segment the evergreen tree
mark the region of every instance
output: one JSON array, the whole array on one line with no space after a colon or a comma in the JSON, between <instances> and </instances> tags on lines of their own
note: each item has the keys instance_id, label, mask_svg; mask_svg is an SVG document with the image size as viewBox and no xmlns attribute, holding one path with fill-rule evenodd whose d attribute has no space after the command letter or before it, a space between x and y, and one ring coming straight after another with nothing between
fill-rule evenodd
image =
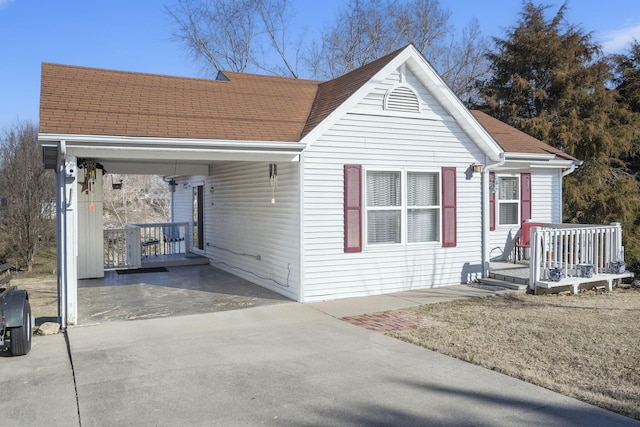
<instances>
[{"instance_id":1,"label":"evergreen tree","mask_svg":"<svg viewBox=\"0 0 640 427\"><path fill-rule=\"evenodd\" d=\"M550 19L544 15L549 6L537 5L530 1L524 3L517 25L507 31L505 39L494 38L495 50L486 55L491 63L492 76L481 85L481 93L486 103L484 109L493 116L585 162L564 180L564 221L595 224L621 222L623 226L627 260L633 262L640 261L640 240L636 237L639 231L640 187L634 170L630 168L629 160L638 154L638 116L610 85L613 78L611 62L603 56L600 45L592 41L592 35L581 28L566 22L567 4L563 4Z\"/></svg>"},{"instance_id":2,"label":"evergreen tree","mask_svg":"<svg viewBox=\"0 0 640 427\"><path fill-rule=\"evenodd\" d=\"M616 68L616 76L614 80L622 102L628 105L633 112L640 113L640 43L636 39L631 45L628 55L614 55L612 58Z\"/></svg>"}]
</instances>

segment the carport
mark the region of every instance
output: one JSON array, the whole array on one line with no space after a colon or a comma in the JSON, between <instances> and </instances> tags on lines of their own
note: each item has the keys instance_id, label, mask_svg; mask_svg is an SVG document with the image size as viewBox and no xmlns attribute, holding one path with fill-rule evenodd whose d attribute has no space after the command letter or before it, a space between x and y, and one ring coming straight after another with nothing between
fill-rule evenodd
<instances>
[{"instance_id":1,"label":"carport","mask_svg":"<svg viewBox=\"0 0 640 427\"><path fill-rule=\"evenodd\" d=\"M93 266L93 270L84 273L84 277L107 280L111 277L118 277L116 272L105 272L103 268L104 262L102 227L101 191L102 185L99 172L96 177L96 184L92 194L88 195L80 192L82 181L86 179L84 170L78 170L78 163L88 158L104 167L106 171L122 174L142 173L169 176L208 176L210 167L215 163L248 160L266 159L265 168L268 162L291 161L298 157L292 146L286 151L281 145L276 152L255 152L250 146L236 152L237 147L223 146L211 141L190 144L183 141L173 141L124 138L98 138L87 136L54 135L41 133L40 137L48 167L54 167L56 171L57 243L58 262L57 266L59 298L60 302L59 313L63 325L78 323L79 304L84 302L78 299L79 271ZM156 277L166 273L158 273Z\"/></svg>"},{"instance_id":2,"label":"carport","mask_svg":"<svg viewBox=\"0 0 640 427\"><path fill-rule=\"evenodd\" d=\"M215 168L231 163L257 163L261 170L268 170L268 164L297 162L305 145L285 138L275 138L273 130L269 132L253 129L254 139L241 138L226 129L237 121L227 115L227 107L218 90L215 103L208 88L217 82L213 80L184 79L47 64L43 64L39 140L42 145L45 167L56 172L57 264L59 313L63 327L78 323L79 313L86 313L85 308L78 305L89 303L78 298L79 290L96 289L95 283L102 283L104 288L119 289L108 284L126 281L115 273L104 271L104 250L101 201L102 173L160 175L170 179L198 176L205 180ZM176 289L178 282L187 285L188 281L175 282L170 286L146 282L152 278L173 277L172 267L168 273L146 274L137 279L156 289ZM137 304L145 306L153 300L145 290L138 295ZM188 251L207 257L206 251L187 247ZM104 308L104 312L115 311L117 298L113 296L113 306ZM81 277L98 280L93 282L80 283ZM213 114L211 106L222 109ZM215 293L199 290L204 295ZM238 95L230 92L228 96L232 98ZM185 292L197 290L185 288ZM185 241L194 241L192 236Z\"/></svg>"}]
</instances>

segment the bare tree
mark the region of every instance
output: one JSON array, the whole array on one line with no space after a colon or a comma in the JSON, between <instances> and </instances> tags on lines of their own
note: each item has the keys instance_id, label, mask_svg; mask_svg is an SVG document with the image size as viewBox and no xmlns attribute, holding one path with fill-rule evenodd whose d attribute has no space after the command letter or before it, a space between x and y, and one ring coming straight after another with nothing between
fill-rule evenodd
<instances>
[{"instance_id":1,"label":"bare tree","mask_svg":"<svg viewBox=\"0 0 640 427\"><path fill-rule=\"evenodd\" d=\"M475 81L488 70L485 54L489 42L481 35L477 21L473 21L458 33L449 23L451 12L441 7L439 0L353 0L337 15L335 24L307 43L304 58L308 77L318 79L334 78L353 70L408 44L413 44L432 64L458 96L469 102L477 99ZM284 76L297 77L302 45L300 41L292 44L286 30L292 13L288 0L178 0L177 6L166 10L177 24L176 38L184 42L189 51L215 70L225 69L243 72L253 69Z\"/></svg>"},{"instance_id":2,"label":"bare tree","mask_svg":"<svg viewBox=\"0 0 640 427\"><path fill-rule=\"evenodd\" d=\"M53 172L44 170L41 148L38 141L38 126L29 122L18 122L4 131L0 148L0 196L2 200L0 212L2 220L0 225L5 246L5 255L16 259L25 266L28 272L33 269L35 257L39 251L53 244L55 233L55 183Z\"/></svg>"},{"instance_id":3,"label":"bare tree","mask_svg":"<svg viewBox=\"0 0 640 427\"><path fill-rule=\"evenodd\" d=\"M397 33L399 37L398 44L412 44L429 59L434 60L446 56L447 47L444 42L454 30L448 23L451 16L451 11L441 9L438 0L416 0L406 3L390 3L386 9L393 22L393 32Z\"/></svg>"},{"instance_id":4,"label":"bare tree","mask_svg":"<svg viewBox=\"0 0 640 427\"><path fill-rule=\"evenodd\" d=\"M286 23L292 13L288 0L178 0L174 6L164 8L168 15L173 19L177 26L173 34L176 39L182 42L195 59L203 61L206 68L212 71L226 70L246 73L250 67L268 72L296 77L299 49L299 42L293 59L288 56L290 45L286 30ZM271 63L273 57L278 58L278 64Z\"/></svg>"},{"instance_id":5,"label":"bare tree","mask_svg":"<svg viewBox=\"0 0 640 427\"><path fill-rule=\"evenodd\" d=\"M486 56L488 49L488 40L481 35L478 21L474 19L467 24L461 31L459 38L450 37L450 43L446 54L438 56L435 60L434 65L453 92L470 107L478 104L482 101L479 95L478 82L486 78L490 70L490 64Z\"/></svg>"},{"instance_id":6,"label":"bare tree","mask_svg":"<svg viewBox=\"0 0 640 427\"><path fill-rule=\"evenodd\" d=\"M123 227L129 223L153 223L170 221L171 215L171 200L168 186L160 176L150 175L130 175L108 174L104 176L103 187L103 206L105 226Z\"/></svg>"},{"instance_id":7,"label":"bare tree","mask_svg":"<svg viewBox=\"0 0 640 427\"><path fill-rule=\"evenodd\" d=\"M323 33L320 42L314 44L308 54L307 59L314 78L335 78L389 53L395 48L400 47L398 35L392 31L394 22L388 13L388 7L380 0L354 0L347 9L339 12L334 26Z\"/></svg>"},{"instance_id":8,"label":"bare tree","mask_svg":"<svg viewBox=\"0 0 640 427\"><path fill-rule=\"evenodd\" d=\"M446 82L460 98L469 101L477 99L476 80L484 75L488 70L488 63L485 57L488 41L482 37L477 20L472 21L459 33L448 23L452 12L441 8L438 0L410 0L405 2L386 0L354 0L347 8L339 14L334 26L324 32L320 41L312 44L307 57L307 64L314 78L324 79L333 78L348 72L408 44L413 44L438 71Z\"/></svg>"},{"instance_id":9,"label":"bare tree","mask_svg":"<svg viewBox=\"0 0 640 427\"><path fill-rule=\"evenodd\" d=\"M277 75L285 75L296 78L298 77L298 60L300 56L300 52L301 42L296 43L296 51L292 59L289 58L287 49L290 45L286 29L287 25L291 18L292 14L287 0L262 0L255 2L264 29L264 33L268 41L267 45L269 49L262 50L261 58L266 58L270 49L272 49L280 59L281 65L269 66L265 63L254 58L253 63L259 68Z\"/></svg>"}]
</instances>

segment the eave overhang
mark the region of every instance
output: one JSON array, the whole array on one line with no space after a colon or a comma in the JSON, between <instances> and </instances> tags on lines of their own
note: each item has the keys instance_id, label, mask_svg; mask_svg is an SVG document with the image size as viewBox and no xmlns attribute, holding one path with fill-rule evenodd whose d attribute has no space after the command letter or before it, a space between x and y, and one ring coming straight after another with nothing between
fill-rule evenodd
<instances>
[{"instance_id":1,"label":"eave overhang","mask_svg":"<svg viewBox=\"0 0 640 427\"><path fill-rule=\"evenodd\" d=\"M502 170L512 170L514 171L528 169L556 169L561 170L572 169L582 164L584 162L577 160L563 159L559 159L552 155L539 155L523 153L505 153L505 162L497 169Z\"/></svg>"},{"instance_id":2,"label":"eave overhang","mask_svg":"<svg viewBox=\"0 0 640 427\"><path fill-rule=\"evenodd\" d=\"M39 133L39 140L48 158L52 158L52 151L64 142L66 154L78 157L85 157L115 160L145 160L150 162L166 160L196 162L231 161L297 161L305 145L298 142L214 140L173 138L160 138L117 136L62 134Z\"/></svg>"}]
</instances>

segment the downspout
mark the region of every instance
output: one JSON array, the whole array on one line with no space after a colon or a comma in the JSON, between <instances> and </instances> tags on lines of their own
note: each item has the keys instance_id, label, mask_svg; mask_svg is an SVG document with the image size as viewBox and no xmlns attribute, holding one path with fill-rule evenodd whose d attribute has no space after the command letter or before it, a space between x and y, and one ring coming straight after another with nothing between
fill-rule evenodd
<instances>
[{"instance_id":1,"label":"downspout","mask_svg":"<svg viewBox=\"0 0 640 427\"><path fill-rule=\"evenodd\" d=\"M482 179L482 231L482 277L488 277L490 262L490 216L489 212L490 180L490 172L502 166L505 162L505 155L502 151L499 155L500 159L498 162L486 165L483 170Z\"/></svg>"},{"instance_id":2,"label":"downspout","mask_svg":"<svg viewBox=\"0 0 640 427\"><path fill-rule=\"evenodd\" d=\"M561 199L560 208L560 222L563 222L563 181L564 177L574 172L577 166L578 165L582 164L582 160L578 163L572 163L572 165L566 170L562 172L561 176L559 189L560 191L560 201Z\"/></svg>"},{"instance_id":3,"label":"downspout","mask_svg":"<svg viewBox=\"0 0 640 427\"><path fill-rule=\"evenodd\" d=\"M563 170L562 176L563 178L568 175L574 172L576 168L576 164L575 163L571 165L571 167L564 171Z\"/></svg>"}]
</instances>

